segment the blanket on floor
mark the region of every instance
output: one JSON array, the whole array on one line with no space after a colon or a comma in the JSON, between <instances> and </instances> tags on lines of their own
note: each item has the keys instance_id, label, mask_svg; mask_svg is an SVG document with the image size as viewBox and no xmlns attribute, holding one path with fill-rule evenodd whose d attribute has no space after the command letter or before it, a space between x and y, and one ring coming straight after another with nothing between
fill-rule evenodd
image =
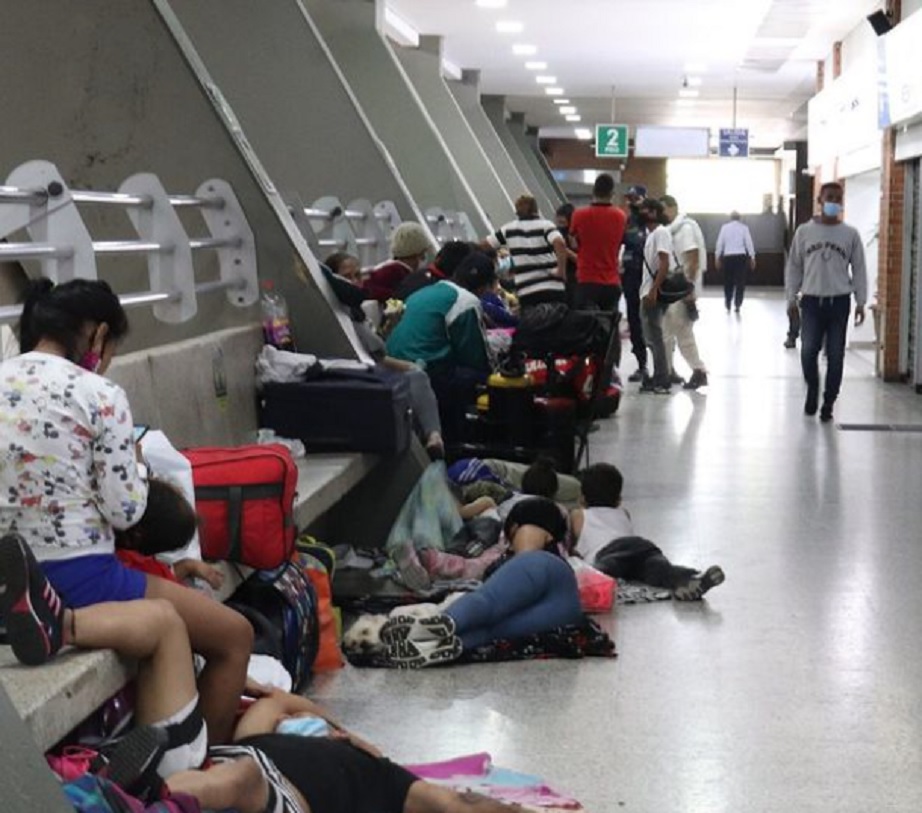
<instances>
[{"instance_id":1,"label":"blanket on floor","mask_svg":"<svg viewBox=\"0 0 922 813\"><path fill-rule=\"evenodd\" d=\"M495 767L489 753L479 753L447 761L416 765L405 765L406 769L420 778L461 791L469 790L503 802L520 805L524 811L536 813L562 813L566 811L573 813L585 813L585 808L576 800L551 788L539 777Z\"/></svg>"},{"instance_id":2,"label":"blanket on floor","mask_svg":"<svg viewBox=\"0 0 922 813\"><path fill-rule=\"evenodd\" d=\"M463 653L454 663L473 663L498 662L556 658L580 659L587 656L608 657L616 656L615 642L592 620L587 618L584 624L562 626L546 632L515 640L499 640ZM345 652L346 657L352 665L358 667L393 668L394 664L381 652Z\"/></svg>"},{"instance_id":3,"label":"blanket on floor","mask_svg":"<svg viewBox=\"0 0 922 813\"><path fill-rule=\"evenodd\" d=\"M654 587L645 583L625 580L618 577L615 595L615 605L623 605L645 603L672 599L672 592L668 589Z\"/></svg>"}]
</instances>

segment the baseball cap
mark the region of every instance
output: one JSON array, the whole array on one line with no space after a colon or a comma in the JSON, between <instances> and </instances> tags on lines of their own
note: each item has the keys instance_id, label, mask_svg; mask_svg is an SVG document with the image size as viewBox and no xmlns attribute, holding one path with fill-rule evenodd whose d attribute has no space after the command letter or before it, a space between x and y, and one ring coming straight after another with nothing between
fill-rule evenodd
<instances>
[{"instance_id":1,"label":"baseball cap","mask_svg":"<svg viewBox=\"0 0 922 813\"><path fill-rule=\"evenodd\" d=\"M632 185L628 190L626 194L628 196L643 198L646 198L647 194L647 187L643 185Z\"/></svg>"}]
</instances>

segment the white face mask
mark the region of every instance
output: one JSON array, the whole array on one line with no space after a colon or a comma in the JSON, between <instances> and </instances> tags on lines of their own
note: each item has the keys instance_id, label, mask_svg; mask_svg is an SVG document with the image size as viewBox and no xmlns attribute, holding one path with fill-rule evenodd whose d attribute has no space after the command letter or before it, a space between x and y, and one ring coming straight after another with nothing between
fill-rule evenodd
<instances>
[{"instance_id":1,"label":"white face mask","mask_svg":"<svg viewBox=\"0 0 922 813\"><path fill-rule=\"evenodd\" d=\"M506 255L499 258L497 266L497 274L501 276L507 275L511 271L513 266L511 255Z\"/></svg>"}]
</instances>

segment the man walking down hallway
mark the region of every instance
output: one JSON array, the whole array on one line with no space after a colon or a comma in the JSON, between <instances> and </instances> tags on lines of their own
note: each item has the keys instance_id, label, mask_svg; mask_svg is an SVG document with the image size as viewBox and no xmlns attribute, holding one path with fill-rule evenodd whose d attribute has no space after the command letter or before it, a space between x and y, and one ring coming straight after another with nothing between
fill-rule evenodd
<instances>
[{"instance_id":1,"label":"man walking down hallway","mask_svg":"<svg viewBox=\"0 0 922 813\"><path fill-rule=\"evenodd\" d=\"M723 279L726 311L729 313L733 304L738 314L744 299L748 272L755 269L755 252L750 231L747 225L742 222L739 212L733 211L730 215L730 221L724 224L719 231L715 252L715 261L716 269L723 272Z\"/></svg>"},{"instance_id":2,"label":"man walking down hallway","mask_svg":"<svg viewBox=\"0 0 922 813\"><path fill-rule=\"evenodd\" d=\"M807 388L804 410L806 415L813 416L817 413L820 387L818 357L825 340L827 367L820 419L823 423L832 421L833 408L841 387L851 296L855 298L855 325L861 325L866 317L864 308L867 298L867 280L864 250L858 230L842 221L844 190L840 183L830 182L822 185L818 199L821 209L820 216L799 226L794 235L785 272L785 285L789 311L797 308L797 297L800 293L801 341L801 365Z\"/></svg>"}]
</instances>

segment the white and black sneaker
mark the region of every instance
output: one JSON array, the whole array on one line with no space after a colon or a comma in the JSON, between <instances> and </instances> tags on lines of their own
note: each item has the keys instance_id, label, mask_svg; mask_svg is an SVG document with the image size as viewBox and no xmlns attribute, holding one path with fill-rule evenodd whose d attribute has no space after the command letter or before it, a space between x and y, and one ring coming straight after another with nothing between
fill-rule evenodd
<instances>
[{"instance_id":1,"label":"white and black sneaker","mask_svg":"<svg viewBox=\"0 0 922 813\"><path fill-rule=\"evenodd\" d=\"M689 601L700 600L707 592L725 581L725 574L720 566L714 565L703 572L693 575L686 584L676 588L673 592L673 597L680 601Z\"/></svg>"},{"instance_id":2,"label":"white and black sneaker","mask_svg":"<svg viewBox=\"0 0 922 813\"><path fill-rule=\"evenodd\" d=\"M454 662L462 654L462 646L460 638L453 636L445 639L433 641L415 641L408 638L394 640L391 644L386 645L386 653L389 660L394 666L400 669L417 669Z\"/></svg>"},{"instance_id":3,"label":"white and black sneaker","mask_svg":"<svg viewBox=\"0 0 922 813\"><path fill-rule=\"evenodd\" d=\"M380 633L381 642L387 647L400 641L410 640L415 642L444 641L454 637L456 632L454 620L447 615L441 614L424 618L400 615L389 619L382 627Z\"/></svg>"}]
</instances>

